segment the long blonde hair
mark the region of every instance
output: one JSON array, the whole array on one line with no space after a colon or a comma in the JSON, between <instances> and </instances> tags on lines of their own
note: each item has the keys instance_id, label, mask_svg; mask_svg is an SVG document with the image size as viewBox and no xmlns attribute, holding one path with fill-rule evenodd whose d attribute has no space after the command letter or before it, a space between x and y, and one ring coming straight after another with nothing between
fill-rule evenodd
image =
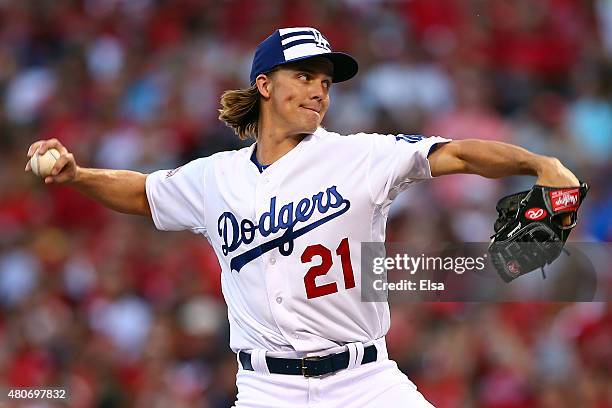
<instances>
[{"instance_id":1,"label":"long blonde hair","mask_svg":"<svg viewBox=\"0 0 612 408\"><path fill-rule=\"evenodd\" d=\"M257 139L257 132L260 107L260 95L256 83L248 88L236 90L228 90L223 93L220 100L221 107L218 118L222 121L236 133L242 141L250 137Z\"/></svg>"}]
</instances>

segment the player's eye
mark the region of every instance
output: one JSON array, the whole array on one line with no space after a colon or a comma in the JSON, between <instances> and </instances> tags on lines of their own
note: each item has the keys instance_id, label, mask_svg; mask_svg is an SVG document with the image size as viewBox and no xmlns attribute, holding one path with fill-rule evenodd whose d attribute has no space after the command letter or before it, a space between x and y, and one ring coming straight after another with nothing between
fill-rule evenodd
<instances>
[{"instance_id":1,"label":"player's eye","mask_svg":"<svg viewBox=\"0 0 612 408\"><path fill-rule=\"evenodd\" d=\"M324 80L323 82L323 86L327 89L329 89L331 86L331 81L327 80Z\"/></svg>"},{"instance_id":2,"label":"player's eye","mask_svg":"<svg viewBox=\"0 0 612 408\"><path fill-rule=\"evenodd\" d=\"M305 81L309 79L309 75L306 73L299 73L298 75L298 79L303 80L301 81Z\"/></svg>"}]
</instances>

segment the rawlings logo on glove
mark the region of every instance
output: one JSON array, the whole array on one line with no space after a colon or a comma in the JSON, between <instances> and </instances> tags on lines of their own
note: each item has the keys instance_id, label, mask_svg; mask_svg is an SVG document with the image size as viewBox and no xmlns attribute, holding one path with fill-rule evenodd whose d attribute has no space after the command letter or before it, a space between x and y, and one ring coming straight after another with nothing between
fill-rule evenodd
<instances>
[{"instance_id":1,"label":"rawlings logo on glove","mask_svg":"<svg viewBox=\"0 0 612 408\"><path fill-rule=\"evenodd\" d=\"M504 281L509 282L518 277L534 270L552 262L559 256L571 231L576 225L578 209L585 197L589 188L586 183L581 183L580 187L572 188L561 188L536 185L529 191L517 193L500 199L496 206L498 217L494 225L495 231L489 249L492 264ZM569 217L569 223L564 223L564 218Z\"/></svg>"},{"instance_id":2,"label":"rawlings logo on glove","mask_svg":"<svg viewBox=\"0 0 612 408\"><path fill-rule=\"evenodd\" d=\"M539 220L545 218L547 214L546 210L545 210L541 208L530 208L532 209L528 209L525 213L525 217L531 220Z\"/></svg>"},{"instance_id":3,"label":"rawlings logo on glove","mask_svg":"<svg viewBox=\"0 0 612 408\"><path fill-rule=\"evenodd\" d=\"M569 210L573 211L577 210L578 206L579 196L579 190L577 187L576 189L566 190L565 189L552 191L550 193L553 209L555 211Z\"/></svg>"}]
</instances>

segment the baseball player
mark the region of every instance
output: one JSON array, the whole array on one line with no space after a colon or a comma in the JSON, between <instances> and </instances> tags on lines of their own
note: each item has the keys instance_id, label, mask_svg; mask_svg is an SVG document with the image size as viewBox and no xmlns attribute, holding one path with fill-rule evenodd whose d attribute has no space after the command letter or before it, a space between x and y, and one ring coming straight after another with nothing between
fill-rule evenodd
<instances>
[{"instance_id":1,"label":"baseball player","mask_svg":"<svg viewBox=\"0 0 612 408\"><path fill-rule=\"evenodd\" d=\"M249 147L200 158L173 170L161 170L148 175L124 170L87 169L77 165L72 154L55 138L31 144L28 155L55 147L62 153L46 183L66 183L112 210L151 217L157 229L168 231L189 230L209 240L222 266L222 285L231 329L230 346L239 360L237 407L423 407L432 406L386 354L385 337L391 321L387 302L360 302L360 243L385 240L385 223L393 198L416 183L447 174L468 173L494 178L522 174L538 176L538 184L550 186L578 186L578 179L555 158L539 156L515 146L497 142L473 140L454 141L435 136L363 134L341 135L320 127L329 106L331 84L351 79L358 71L357 61L345 53L333 52L327 39L314 28L284 28L277 30L256 48L250 76L250 88L226 92L221 99L220 118L242 138L252 137L256 141Z\"/></svg>"}]
</instances>

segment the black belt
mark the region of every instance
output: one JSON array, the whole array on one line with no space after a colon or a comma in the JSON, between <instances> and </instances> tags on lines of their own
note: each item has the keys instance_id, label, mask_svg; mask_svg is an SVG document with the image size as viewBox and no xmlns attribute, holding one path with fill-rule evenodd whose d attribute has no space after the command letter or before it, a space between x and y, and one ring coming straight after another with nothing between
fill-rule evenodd
<instances>
[{"instance_id":1,"label":"black belt","mask_svg":"<svg viewBox=\"0 0 612 408\"><path fill-rule=\"evenodd\" d=\"M299 375L306 377L316 377L336 372L347 368L349 364L349 351L339 353L318 357L320 356L307 357L299 359L293 359L266 357L266 363L270 373L276 374ZM377 350L374 344L364 348L364 354L362 360L362 364L373 362L377 360ZM251 361L251 354L241 351L239 351L239 359L244 370L254 371Z\"/></svg>"}]
</instances>

